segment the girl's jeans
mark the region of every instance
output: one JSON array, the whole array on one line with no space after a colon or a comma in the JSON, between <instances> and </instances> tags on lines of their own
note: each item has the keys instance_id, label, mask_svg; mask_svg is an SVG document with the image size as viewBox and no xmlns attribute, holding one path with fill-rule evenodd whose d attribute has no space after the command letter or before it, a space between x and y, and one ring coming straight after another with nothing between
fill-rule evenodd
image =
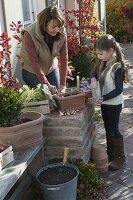
<instances>
[{"instance_id":1,"label":"girl's jeans","mask_svg":"<svg viewBox=\"0 0 133 200\"><path fill-rule=\"evenodd\" d=\"M22 69L22 76L25 83L32 88L37 86L40 82L35 74L31 73L24 69ZM46 77L51 85L57 86L55 87L58 89L60 82L60 76L58 67L51 72L51 73L46 76Z\"/></svg>"},{"instance_id":2,"label":"girl's jeans","mask_svg":"<svg viewBox=\"0 0 133 200\"><path fill-rule=\"evenodd\" d=\"M119 130L119 121L120 115L122 108L122 104L118 105L108 105L102 104L101 107L102 117L104 122L104 126L106 131L106 134L110 134L113 138L117 138L122 137L122 136Z\"/></svg>"}]
</instances>

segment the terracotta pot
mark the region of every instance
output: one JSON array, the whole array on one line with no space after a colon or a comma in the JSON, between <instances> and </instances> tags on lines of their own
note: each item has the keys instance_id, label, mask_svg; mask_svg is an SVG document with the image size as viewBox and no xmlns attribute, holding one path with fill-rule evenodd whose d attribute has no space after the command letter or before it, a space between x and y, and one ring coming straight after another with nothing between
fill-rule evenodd
<instances>
[{"instance_id":1,"label":"terracotta pot","mask_svg":"<svg viewBox=\"0 0 133 200\"><path fill-rule=\"evenodd\" d=\"M54 98L58 105L60 110L62 111L71 110L81 109L86 107L85 100L85 96L87 95L83 92L73 92L71 93L63 93L55 95L54 94Z\"/></svg>"},{"instance_id":2,"label":"terracotta pot","mask_svg":"<svg viewBox=\"0 0 133 200\"><path fill-rule=\"evenodd\" d=\"M104 146L99 144L100 145L96 145L92 147L92 156L93 162L95 165L97 170L101 172L105 172L108 171L108 156L106 150Z\"/></svg>"},{"instance_id":3,"label":"terracotta pot","mask_svg":"<svg viewBox=\"0 0 133 200\"><path fill-rule=\"evenodd\" d=\"M31 111L29 112L22 113L21 119L27 119L32 120L21 124L9 127L0 127L0 144L12 145L14 151L23 150L39 144L42 142L43 138L43 127L44 115L40 113Z\"/></svg>"}]
</instances>

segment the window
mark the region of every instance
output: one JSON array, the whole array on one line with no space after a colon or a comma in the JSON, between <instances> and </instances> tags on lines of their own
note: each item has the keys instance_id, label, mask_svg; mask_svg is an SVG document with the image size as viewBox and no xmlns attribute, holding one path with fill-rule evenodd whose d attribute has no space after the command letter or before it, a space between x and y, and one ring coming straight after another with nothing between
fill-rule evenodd
<instances>
[{"instance_id":1,"label":"window","mask_svg":"<svg viewBox=\"0 0 133 200\"><path fill-rule=\"evenodd\" d=\"M28 26L29 25L34 22L35 18L34 16L33 5L32 0L22 0L22 5L23 15L24 27Z\"/></svg>"},{"instance_id":2,"label":"window","mask_svg":"<svg viewBox=\"0 0 133 200\"><path fill-rule=\"evenodd\" d=\"M58 6L59 3L58 0L46 0L46 2L47 6L53 5L51 6Z\"/></svg>"}]
</instances>

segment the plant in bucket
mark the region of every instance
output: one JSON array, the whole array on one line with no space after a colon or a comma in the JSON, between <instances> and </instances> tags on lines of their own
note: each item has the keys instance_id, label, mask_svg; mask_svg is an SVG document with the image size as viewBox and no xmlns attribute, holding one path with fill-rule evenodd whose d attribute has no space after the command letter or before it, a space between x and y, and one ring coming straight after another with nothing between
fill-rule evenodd
<instances>
[{"instance_id":1,"label":"plant in bucket","mask_svg":"<svg viewBox=\"0 0 133 200\"><path fill-rule=\"evenodd\" d=\"M46 200L70 200L76 200L77 190L77 184L79 171L77 167L75 165L68 163L67 162L67 158L69 150L69 148L65 148L63 162L61 163L49 164L51 165L46 166L39 170L36 176L36 178L39 184L43 195L43 199Z\"/></svg>"}]
</instances>

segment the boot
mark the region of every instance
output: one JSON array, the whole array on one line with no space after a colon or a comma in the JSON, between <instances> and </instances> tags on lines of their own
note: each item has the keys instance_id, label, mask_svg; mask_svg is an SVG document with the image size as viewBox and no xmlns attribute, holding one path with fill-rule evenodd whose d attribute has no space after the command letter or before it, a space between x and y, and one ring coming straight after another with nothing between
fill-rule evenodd
<instances>
[{"instance_id":1,"label":"boot","mask_svg":"<svg viewBox=\"0 0 133 200\"><path fill-rule=\"evenodd\" d=\"M119 138L113 138L114 152L114 159L109 165L109 169L113 170L117 170L119 169L124 165L125 161L124 148L123 137Z\"/></svg>"},{"instance_id":2,"label":"boot","mask_svg":"<svg viewBox=\"0 0 133 200\"><path fill-rule=\"evenodd\" d=\"M113 148L114 144L113 146L113 140L112 136L108 133L106 135L107 148L108 160L110 162L114 160L114 151L113 153L114 146Z\"/></svg>"}]
</instances>

